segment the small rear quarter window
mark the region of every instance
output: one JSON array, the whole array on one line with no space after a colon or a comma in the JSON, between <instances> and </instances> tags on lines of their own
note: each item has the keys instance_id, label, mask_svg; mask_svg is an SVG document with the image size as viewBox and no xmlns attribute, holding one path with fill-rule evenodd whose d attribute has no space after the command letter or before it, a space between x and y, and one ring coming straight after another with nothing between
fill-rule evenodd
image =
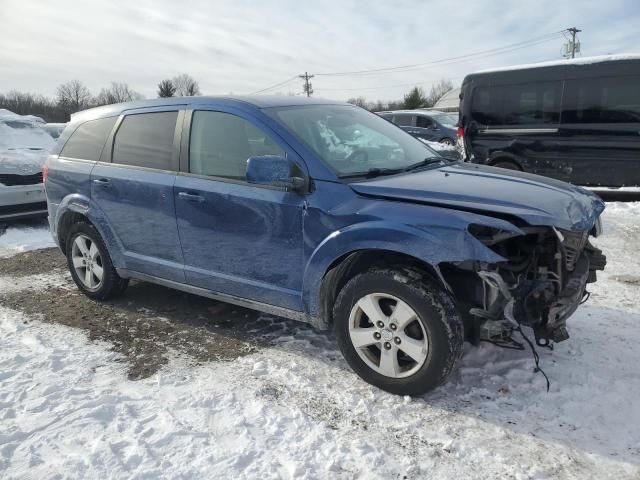
<instances>
[{"instance_id":1,"label":"small rear quarter window","mask_svg":"<svg viewBox=\"0 0 640 480\"><path fill-rule=\"evenodd\" d=\"M100 157L106 141L118 117L109 117L88 121L77 127L65 144L59 156L71 158L98 161Z\"/></svg>"}]
</instances>

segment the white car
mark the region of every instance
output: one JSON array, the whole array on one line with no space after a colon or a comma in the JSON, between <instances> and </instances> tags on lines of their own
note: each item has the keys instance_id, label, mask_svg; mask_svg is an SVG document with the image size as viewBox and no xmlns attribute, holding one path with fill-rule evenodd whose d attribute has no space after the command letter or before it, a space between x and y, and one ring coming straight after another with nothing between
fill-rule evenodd
<instances>
[{"instance_id":1,"label":"white car","mask_svg":"<svg viewBox=\"0 0 640 480\"><path fill-rule=\"evenodd\" d=\"M18 115L5 109L0 109L0 222L29 217L47 216L47 208L42 179L42 167L51 147L55 144L55 139L44 129L45 123L40 117Z\"/></svg>"}]
</instances>

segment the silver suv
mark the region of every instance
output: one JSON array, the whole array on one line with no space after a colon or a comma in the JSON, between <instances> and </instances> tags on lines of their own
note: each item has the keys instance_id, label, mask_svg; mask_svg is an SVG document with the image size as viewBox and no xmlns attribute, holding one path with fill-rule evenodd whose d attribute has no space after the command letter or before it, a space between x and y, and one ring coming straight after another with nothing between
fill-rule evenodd
<instances>
[{"instance_id":1,"label":"silver suv","mask_svg":"<svg viewBox=\"0 0 640 480\"><path fill-rule=\"evenodd\" d=\"M42 167L55 141L52 137L44 128L45 123L39 117L18 115L4 109L0 109L0 222L21 218L47 215L47 208L42 175Z\"/></svg>"}]
</instances>

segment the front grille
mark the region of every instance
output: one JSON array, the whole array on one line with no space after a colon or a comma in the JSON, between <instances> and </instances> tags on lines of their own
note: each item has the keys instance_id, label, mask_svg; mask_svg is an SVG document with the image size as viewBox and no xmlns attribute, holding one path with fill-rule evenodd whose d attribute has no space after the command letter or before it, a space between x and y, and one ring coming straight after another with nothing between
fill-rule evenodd
<instances>
[{"instance_id":1,"label":"front grille","mask_svg":"<svg viewBox=\"0 0 640 480\"><path fill-rule=\"evenodd\" d=\"M577 261L585 246L588 236L588 232L579 232L563 231L562 234L564 238L563 245L565 252L565 266L568 271L573 271Z\"/></svg>"},{"instance_id":2,"label":"front grille","mask_svg":"<svg viewBox=\"0 0 640 480\"><path fill-rule=\"evenodd\" d=\"M42 183L43 179L42 172L38 172L38 173L30 175L8 174L0 174L0 183L7 186L28 185L37 184Z\"/></svg>"}]
</instances>

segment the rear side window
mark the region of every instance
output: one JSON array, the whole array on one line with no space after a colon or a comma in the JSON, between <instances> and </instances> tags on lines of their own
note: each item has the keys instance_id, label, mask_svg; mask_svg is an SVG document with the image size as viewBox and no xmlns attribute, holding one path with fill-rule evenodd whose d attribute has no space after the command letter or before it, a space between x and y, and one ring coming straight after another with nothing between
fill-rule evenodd
<instances>
[{"instance_id":1,"label":"rear side window","mask_svg":"<svg viewBox=\"0 0 640 480\"><path fill-rule=\"evenodd\" d=\"M568 80L565 89L566 93L563 110L563 123L640 123L640 76L624 76L622 77L605 77Z\"/></svg>"},{"instance_id":2,"label":"rear side window","mask_svg":"<svg viewBox=\"0 0 640 480\"><path fill-rule=\"evenodd\" d=\"M113 149L113 162L120 164L166 170L172 170L173 149L175 129L178 111L158 112L129 115L124 118L116 134Z\"/></svg>"},{"instance_id":3,"label":"rear side window","mask_svg":"<svg viewBox=\"0 0 640 480\"><path fill-rule=\"evenodd\" d=\"M411 115L401 114L398 114L394 115L394 123L399 126L413 126L413 116Z\"/></svg>"},{"instance_id":4,"label":"rear side window","mask_svg":"<svg viewBox=\"0 0 640 480\"><path fill-rule=\"evenodd\" d=\"M110 117L89 121L81 125L75 130L66 143L60 154L64 157L97 161L99 160L106 141L118 117Z\"/></svg>"},{"instance_id":5,"label":"rear side window","mask_svg":"<svg viewBox=\"0 0 640 480\"><path fill-rule=\"evenodd\" d=\"M534 125L559 123L560 105L562 93L562 82L545 82L485 87L477 87L473 93L471 114L473 119L480 124L492 126L497 125Z\"/></svg>"},{"instance_id":6,"label":"rear side window","mask_svg":"<svg viewBox=\"0 0 640 480\"><path fill-rule=\"evenodd\" d=\"M512 125L551 124L559 122L560 103L562 92L562 82L538 82L540 83L521 84L502 87L494 87L495 89L502 88L504 99L503 107L504 111L504 124Z\"/></svg>"},{"instance_id":7,"label":"rear side window","mask_svg":"<svg viewBox=\"0 0 640 480\"><path fill-rule=\"evenodd\" d=\"M425 116L421 116L419 114L416 118L416 126L422 128L428 128L432 126L433 126L433 121L429 118Z\"/></svg>"},{"instance_id":8,"label":"rear side window","mask_svg":"<svg viewBox=\"0 0 640 480\"><path fill-rule=\"evenodd\" d=\"M284 150L279 146L264 132L246 120L232 114L210 111L195 111L193 115L190 138L190 172L196 174L220 177L238 180L245 180L247 161L251 156L266 155L276 155L285 156Z\"/></svg>"}]
</instances>

